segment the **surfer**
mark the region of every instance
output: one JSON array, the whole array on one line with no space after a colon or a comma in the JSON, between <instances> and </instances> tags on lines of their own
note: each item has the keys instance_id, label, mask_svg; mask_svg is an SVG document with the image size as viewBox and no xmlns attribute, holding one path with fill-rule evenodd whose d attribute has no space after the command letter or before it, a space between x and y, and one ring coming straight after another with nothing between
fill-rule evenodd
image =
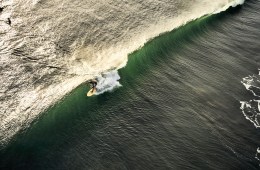
<instances>
[{"instance_id":1,"label":"surfer","mask_svg":"<svg viewBox=\"0 0 260 170\"><path fill-rule=\"evenodd\" d=\"M7 18L7 24L11 26L11 19L9 18Z\"/></svg>"},{"instance_id":2,"label":"surfer","mask_svg":"<svg viewBox=\"0 0 260 170\"><path fill-rule=\"evenodd\" d=\"M93 79L87 82L90 84L92 91L93 93L95 89L96 91L97 81Z\"/></svg>"}]
</instances>

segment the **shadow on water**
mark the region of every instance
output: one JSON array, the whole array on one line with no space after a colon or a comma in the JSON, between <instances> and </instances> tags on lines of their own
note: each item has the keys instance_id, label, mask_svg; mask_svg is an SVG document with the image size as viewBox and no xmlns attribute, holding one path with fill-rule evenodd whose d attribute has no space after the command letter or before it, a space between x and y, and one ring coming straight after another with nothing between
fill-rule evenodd
<instances>
[{"instance_id":1,"label":"shadow on water","mask_svg":"<svg viewBox=\"0 0 260 170\"><path fill-rule=\"evenodd\" d=\"M44 161L49 159L48 155L52 152L50 158L51 160L56 156L54 152L63 149L75 144L82 137L91 136L93 130L97 128L112 114L123 114L112 111L116 108L120 106L126 98L138 98L134 92L149 72L160 63L164 63L174 59L173 51L175 55L181 54L184 49L192 43L196 41L206 32L222 22L227 15L234 15L240 11L242 7L237 7L217 15L209 16L205 16L168 33L163 34L146 43L145 46L129 55L127 66L119 70L121 78L120 82L124 86L111 93L107 92L98 96L86 97L86 92L89 90L84 83L74 90L59 103L54 106L47 111L27 129L23 132L19 134L4 148L2 148L0 158L1 168L32 169L39 166Z\"/></svg>"}]
</instances>

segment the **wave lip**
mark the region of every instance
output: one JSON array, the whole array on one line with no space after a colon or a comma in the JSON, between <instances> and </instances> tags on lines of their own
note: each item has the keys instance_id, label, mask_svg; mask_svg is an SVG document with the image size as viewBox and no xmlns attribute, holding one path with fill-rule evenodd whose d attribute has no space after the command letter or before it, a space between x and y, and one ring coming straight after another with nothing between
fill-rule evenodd
<instances>
[{"instance_id":1,"label":"wave lip","mask_svg":"<svg viewBox=\"0 0 260 170\"><path fill-rule=\"evenodd\" d=\"M224 11L225 11L229 8L232 7L236 7L236 6L244 4L245 0L236 0L228 2L226 5L222 5L224 6L220 9L215 11L214 14Z\"/></svg>"}]
</instances>

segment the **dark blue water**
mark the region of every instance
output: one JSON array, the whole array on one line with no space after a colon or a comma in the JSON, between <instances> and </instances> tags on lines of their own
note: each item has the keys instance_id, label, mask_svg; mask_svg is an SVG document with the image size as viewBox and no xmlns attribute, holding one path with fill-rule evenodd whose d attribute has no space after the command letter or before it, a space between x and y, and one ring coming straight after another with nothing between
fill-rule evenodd
<instances>
[{"instance_id":1,"label":"dark blue water","mask_svg":"<svg viewBox=\"0 0 260 170\"><path fill-rule=\"evenodd\" d=\"M30 128L19 134L6 146L2 147L0 154L0 169L158 169L259 169L259 162L255 158L256 150L260 143L260 131L245 119L240 109L240 101L252 99L252 94L245 89L241 82L242 78L257 72L259 67L260 27L260 1L248 0L242 7L238 7L216 15L204 17L188 24L178 29L160 36L149 42L141 49L130 54L127 66L119 70L121 87L113 91L89 98L84 95L88 90L87 86L83 85L74 90L69 96L42 115Z\"/></svg>"}]
</instances>

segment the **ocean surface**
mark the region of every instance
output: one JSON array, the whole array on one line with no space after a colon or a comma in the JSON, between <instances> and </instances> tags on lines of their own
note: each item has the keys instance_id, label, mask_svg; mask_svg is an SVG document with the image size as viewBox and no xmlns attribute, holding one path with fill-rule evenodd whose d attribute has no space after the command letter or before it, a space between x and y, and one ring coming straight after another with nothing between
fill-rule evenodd
<instances>
[{"instance_id":1,"label":"ocean surface","mask_svg":"<svg viewBox=\"0 0 260 170\"><path fill-rule=\"evenodd\" d=\"M157 169L205 169L209 170L232 169L260 169L260 77L258 73L260 57L260 0L246 0L241 6L242 1L221 0L217 2L203 1L159 1L151 0L146 2L138 1L91 1L81 2L80 0L70 1L27 0L29 1L0 1L4 8L0 15L0 28L1 81L0 142L0 169L44 169ZM85 81L94 77L98 80L98 94L91 97L85 96L89 89ZM11 17L12 25L7 25L5 19Z\"/></svg>"}]
</instances>

